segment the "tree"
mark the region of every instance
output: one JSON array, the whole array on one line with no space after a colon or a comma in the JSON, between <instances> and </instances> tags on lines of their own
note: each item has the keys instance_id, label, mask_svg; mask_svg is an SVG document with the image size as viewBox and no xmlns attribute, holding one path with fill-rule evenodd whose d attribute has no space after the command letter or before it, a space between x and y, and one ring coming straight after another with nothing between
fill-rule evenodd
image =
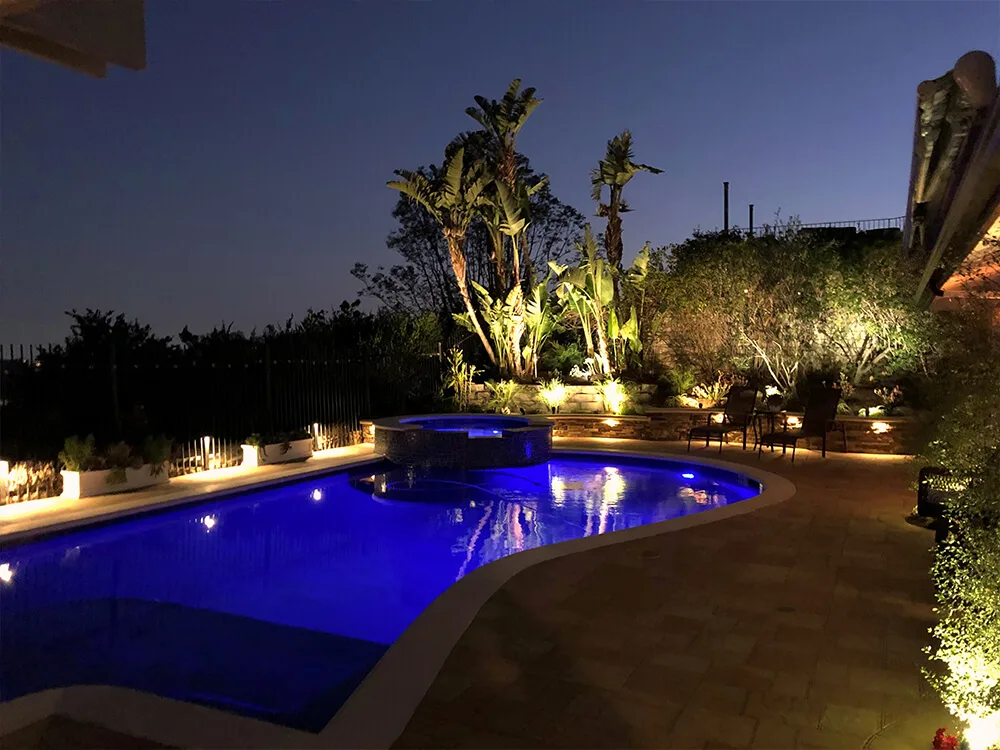
<instances>
[{"instance_id":1,"label":"tree","mask_svg":"<svg viewBox=\"0 0 1000 750\"><path fill-rule=\"evenodd\" d=\"M721 355L732 365L764 369L774 383L787 392L792 391L803 367L814 364L819 357L818 334L829 272L834 256L830 244L815 243L807 235L792 231L779 238L769 236L744 238L725 232L696 235L690 240L672 248L669 263L669 306L676 314L685 315L697 326L701 318L721 327L721 334L716 340L720 347L732 346Z\"/></svg>"},{"instance_id":2,"label":"tree","mask_svg":"<svg viewBox=\"0 0 1000 750\"><path fill-rule=\"evenodd\" d=\"M357 263L351 272L362 284L361 296L373 297L386 307L418 313L434 312L445 322L464 307L450 264L447 245L436 221L421 205L401 195L392 214L400 224L387 238L387 246L400 254L403 263L371 270L364 264ZM561 261L570 253L581 238L584 218L577 210L561 202L552 192L546 180L530 197L532 219L524 234L532 268L546 268L550 260ZM510 261L498 270L494 254L497 247L489 236L492 225L497 227L498 242L502 241L499 223L493 224L478 217L470 224L466 241L467 277L489 290L492 297L504 297L510 288ZM526 181L533 184L540 182L542 177L533 172L527 159L519 155ZM421 168L416 170L430 179L437 170Z\"/></svg>"},{"instance_id":3,"label":"tree","mask_svg":"<svg viewBox=\"0 0 1000 750\"><path fill-rule=\"evenodd\" d=\"M606 257L614 273L620 270L623 253L623 244L621 214L630 211L629 207L622 197L624 186L639 172L644 171L659 175L662 170L633 161L634 155L630 131L626 130L607 143L605 156L591 173L592 199L598 203L597 215L607 219L607 224L604 234L604 241ZM604 187L609 187L609 194L607 203L602 202ZM617 298L617 277L614 281Z\"/></svg>"},{"instance_id":4,"label":"tree","mask_svg":"<svg viewBox=\"0 0 1000 750\"><path fill-rule=\"evenodd\" d=\"M892 241L861 247L857 258L840 256L838 270L830 277L821 327L824 345L830 358L838 362L841 370L855 386L877 374L913 367L920 356L926 351L935 322L930 312L917 309L912 303L912 289L916 283L916 275L904 262L899 241Z\"/></svg>"},{"instance_id":5,"label":"tree","mask_svg":"<svg viewBox=\"0 0 1000 750\"><path fill-rule=\"evenodd\" d=\"M530 219L530 193L542 186L538 182L529 189L524 181L516 147L516 139L526 120L542 100L535 98L535 88L520 90L521 80L516 78L512 81L500 102L480 96L474 97L479 107L468 107L465 112L482 126L482 139L488 160L496 177L496 199L488 213L488 218L500 218L497 207L503 207L502 224L505 228L504 233L511 238L513 283L521 284L521 267L530 263L527 246L522 235ZM496 254L498 264L504 264L502 246Z\"/></svg>"},{"instance_id":6,"label":"tree","mask_svg":"<svg viewBox=\"0 0 1000 750\"><path fill-rule=\"evenodd\" d=\"M606 260L599 256L596 240L587 224L583 243L579 245L580 260L576 266L569 267L553 262L549 264L557 278L556 295L578 316L586 345L588 357L595 361L602 376L608 377L623 366L626 347L638 353L641 349L636 311L632 308L630 317L622 325L614 308L614 274ZM645 275L648 252L644 248L628 273L632 283L639 284Z\"/></svg>"},{"instance_id":7,"label":"tree","mask_svg":"<svg viewBox=\"0 0 1000 750\"><path fill-rule=\"evenodd\" d=\"M395 173L404 179L387 182L387 186L400 192L422 205L440 226L448 249L450 262L460 294L470 320L491 362L497 365L497 359L476 314L467 284L467 259L465 253L466 235L470 224L475 216L480 198L491 181L481 160L467 165L464 159L464 149L458 148L445 162L441 170L431 179L419 172L399 170Z\"/></svg>"}]
</instances>

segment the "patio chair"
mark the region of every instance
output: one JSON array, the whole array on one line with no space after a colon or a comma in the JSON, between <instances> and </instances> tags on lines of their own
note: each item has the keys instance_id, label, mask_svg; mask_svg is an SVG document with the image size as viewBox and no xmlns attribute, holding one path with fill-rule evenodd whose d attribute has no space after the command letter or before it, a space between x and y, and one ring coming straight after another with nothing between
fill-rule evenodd
<instances>
[{"instance_id":1,"label":"patio chair","mask_svg":"<svg viewBox=\"0 0 1000 750\"><path fill-rule=\"evenodd\" d=\"M706 449L712 439L718 439L720 455L724 443L729 433L741 431L743 438L742 448L746 450L747 436L747 431L752 422L757 396L757 389L749 386L734 386L728 391L721 422L713 422L711 414L707 416L706 424L693 427L689 432L687 450L690 451L692 438L704 438Z\"/></svg>"},{"instance_id":2,"label":"patio chair","mask_svg":"<svg viewBox=\"0 0 1000 750\"><path fill-rule=\"evenodd\" d=\"M760 436L758 451L759 460L765 445L770 446L773 450L776 445L782 446L782 453L786 452L788 446L792 446L792 461L794 463L797 441L813 437L820 437L822 441L822 455L825 459L827 446L827 433L836 427L836 414L841 395L841 389L836 386L821 385L813 388L810 392L801 426L793 430L787 430L787 421L783 430L766 433ZM847 449L846 427L841 425L845 453Z\"/></svg>"},{"instance_id":3,"label":"patio chair","mask_svg":"<svg viewBox=\"0 0 1000 750\"><path fill-rule=\"evenodd\" d=\"M918 482L917 515L933 520L929 527L935 531L935 542L940 543L946 539L950 531L949 525L944 514L945 505L954 499L955 491L959 487L949 471L941 467L925 466L920 469Z\"/></svg>"}]
</instances>

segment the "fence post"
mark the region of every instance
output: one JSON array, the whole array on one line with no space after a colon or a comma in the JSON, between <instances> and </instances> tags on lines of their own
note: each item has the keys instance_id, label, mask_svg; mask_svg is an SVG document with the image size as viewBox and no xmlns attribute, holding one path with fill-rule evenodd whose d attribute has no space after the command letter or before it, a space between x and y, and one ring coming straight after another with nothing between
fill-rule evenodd
<instances>
[{"instance_id":1,"label":"fence post","mask_svg":"<svg viewBox=\"0 0 1000 750\"><path fill-rule=\"evenodd\" d=\"M265 379L265 400L268 429L269 432L273 432L274 426L273 413L272 390L271 362L269 341L265 338L264 351Z\"/></svg>"},{"instance_id":2,"label":"fence post","mask_svg":"<svg viewBox=\"0 0 1000 750\"><path fill-rule=\"evenodd\" d=\"M115 345L113 341L110 344L110 365L111 393L114 423L115 433L115 438L120 440L122 436L122 428L120 410L118 387L117 368Z\"/></svg>"}]
</instances>

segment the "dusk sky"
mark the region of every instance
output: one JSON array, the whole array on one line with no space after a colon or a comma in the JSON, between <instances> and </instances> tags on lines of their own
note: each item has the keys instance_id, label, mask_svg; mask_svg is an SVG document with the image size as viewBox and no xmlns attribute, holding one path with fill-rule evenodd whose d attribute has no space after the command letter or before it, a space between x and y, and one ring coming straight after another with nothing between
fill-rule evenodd
<instances>
[{"instance_id":1,"label":"dusk sky","mask_svg":"<svg viewBox=\"0 0 1000 750\"><path fill-rule=\"evenodd\" d=\"M69 328L63 310L88 307L114 309L174 335L186 324L201 332L226 319L247 330L356 297L358 285L348 272L356 260L375 266L397 262L385 245L397 194L384 186L394 170L437 162L451 137L476 125L463 112L477 93L498 99L514 76L544 99L517 141L536 169L550 175L554 194L591 217L589 174L609 138L628 127L634 133L637 159L665 170L661 176L639 175L625 191L634 212L623 218L627 257L648 240L656 246L685 239L695 229L722 226L722 180L731 182L731 222L745 225L747 204L754 202L757 223L794 215L811 222L902 216L905 209L917 84L945 73L967 50L980 49L1000 58L1000 2L874 2L698 3L604 1L458 2L147 0L147 69L137 72L114 69L101 81L5 49L0 55L0 212L0 343L60 342Z\"/></svg>"}]
</instances>

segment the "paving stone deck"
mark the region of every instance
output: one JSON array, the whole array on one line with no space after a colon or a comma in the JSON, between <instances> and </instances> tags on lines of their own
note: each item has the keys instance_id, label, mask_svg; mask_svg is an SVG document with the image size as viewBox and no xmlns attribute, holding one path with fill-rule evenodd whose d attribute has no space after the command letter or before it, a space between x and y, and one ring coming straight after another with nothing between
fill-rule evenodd
<instances>
[{"instance_id":1,"label":"paving stone deck","mask_svg":"<svg viewBox=\"0 0 1000 750\"><path fill-rule=\"evenodd\" d=\"M928 746L937 726L953 724L921 676L928 627L934 622L932 591L928 576L932 534L903 521L915 503L906 459L799 452L794 465L779 454L765 454L761 467L793 480L798 493L785 503L717 523L577 554L538 565L516 576L484 607L456 647L396 747L553 748L612 747L689 748L916 748ZM617 447L655 452L683 452L677 444L618 443ZM756 456L727 446L723 459L756 465ZM561 440L559 447L593 447Z\"/></svg>"},{"instance_id":2,"label":"paving stone deck","mask_svg":"<svg viewBox=\"0 0 1000 750\"><path fill-rule=\"evenodd\" d=\"M543 563L516 576L486 604L456 647L396 747L535 748L647 747L657 748L927 748L937 726L954 726L919 674L928 630L934 619L928 571L933 534L903 522L915 502L906 460L887 456L831 455L802 451L792 466L788 458L766 453L760 467L790 478L799 490L792 500L742 516L643 540L598 549ZM2 747L40 748L151 747L147 742L59 716L2 738ZM557 447L613 448L663 453L683 453L683 444L559 441ZM723 459L756 465L756 456L726 446ZM715 459L717 448L693 451Z\"/></svg>"}]
</instances>

